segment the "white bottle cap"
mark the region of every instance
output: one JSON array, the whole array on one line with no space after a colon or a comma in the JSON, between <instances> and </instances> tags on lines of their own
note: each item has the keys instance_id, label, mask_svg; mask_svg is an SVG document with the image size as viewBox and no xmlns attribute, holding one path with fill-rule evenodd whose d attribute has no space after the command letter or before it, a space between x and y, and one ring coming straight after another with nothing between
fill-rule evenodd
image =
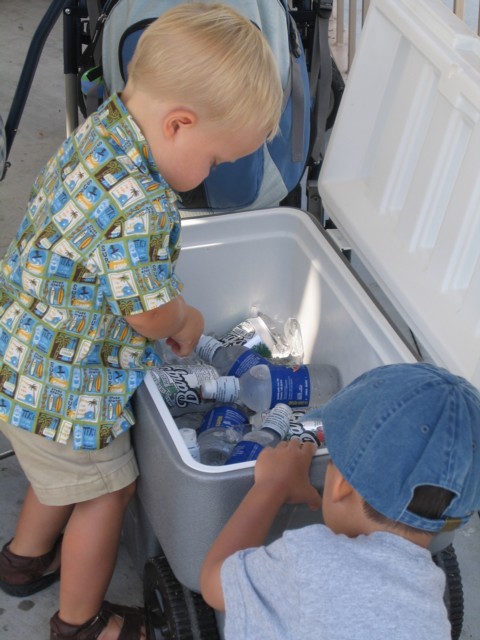
<instances>
[{"instance_id":1,"label":"white bottle cap","mask_svg":"<svg viewBox=\"0 0 480 640\"><path fill-rule=\"evenodd\" d=\"M197 435L195 429L188 427L183 427L178 429L190 454L195 461L200 461L200 451L199 446L197 440Z\"/></svg>"},{"instance_id":2,"label":"white bottle cap","mask_svg":"<svg viewBox=\"0 0 480 640\"><path fill-rule=\"evenodd\" d=\"M185 443L189 448L195 445L197 441L197 437L195 429L188 427L183 427L178 429L182 436Z\"/></svg>"},{"instance_id":3,"label":"white bottle cap","mask_svg":"<svg viewBox=\"0 0 480 640\"><path fill-rule=\"evenodd\" d=\"M195 348L195 352L206 362L211 363L214 356L216 352L223 344L215 338L211 336L204 335L202 334Z\"/></svg>"}]
</instances>

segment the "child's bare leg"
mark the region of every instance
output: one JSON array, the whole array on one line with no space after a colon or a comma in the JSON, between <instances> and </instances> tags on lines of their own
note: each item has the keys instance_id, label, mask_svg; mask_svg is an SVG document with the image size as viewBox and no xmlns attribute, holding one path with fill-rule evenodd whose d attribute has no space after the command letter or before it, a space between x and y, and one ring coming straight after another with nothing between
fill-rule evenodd
<instances>
[{"instance_id":1,"label":"child's bare leg","mask_svg":"<svg viewBox=\"0 0 480 640\"><path fill-rule=\"evenodd\" d=\"M135 491L135 482L123 489L76 505L66 527L62 549L62 569L60 587L60 603L59 616L61 620L73 625L81 625L96 615L100 609L114 570L125 508ZM100 637L104 640L117 639L122 620L112 619L107 629Z\"/></svg>"},{"instance_id":2,"label":"child's bare leg","mask_svg":"<svg viewBox=\"0 0 480 640\"><path fill-rule=\"evenodd\" d=\"M48 506L39 502L31 486L29 486L26 495L18 520L14 538L8 547L11 552L20 556L35 557L48 553L53 547L59 535L69 518L73 507L69 505L65 506Z\"/></svg>"}]
</instances>

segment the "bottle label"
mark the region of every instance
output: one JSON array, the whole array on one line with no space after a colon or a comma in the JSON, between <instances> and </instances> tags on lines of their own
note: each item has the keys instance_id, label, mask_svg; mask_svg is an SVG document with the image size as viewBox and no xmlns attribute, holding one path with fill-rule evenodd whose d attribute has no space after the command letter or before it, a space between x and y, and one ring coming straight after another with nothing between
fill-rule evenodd
<instances>
[{"instance_id":1,"label":"bottle label","mask_svg":"<svg viewBox=\"0 0 480 640\"><path fill-rule=\"evenodd\" d=\"M221 342L224 346L237 345L244 345L248 347L253 346L259 343L261 339L252 323L251 323L249 319L242 322L237 325L221 338Z\"/></svg>"},{"instance_id":2,"label":"bottle label","mask_svg":"<svg viewBox=\"0 0 480 640\"><path fill-rule=\"evenodd\" d=\"M252 317L238 324L220 339L223 346L242 345L251 348L260 345L264 345L270 353L275 343L269 330L264 321L259 317Z\"/></svg>"},{"instance_id":3,"label":"bottle label","mask_svg":"<svg viewBox=\"0 0 480 640\"><path fill-rule=\"evenodd\" d=\"M165 365L150 370L151 376L170 410L176 408L182 409L201 404L200 388L201 384L207 380L212 380L218 378L218 374L213 366L207 365Z\"/></svg>"},{"instance_id":4,"label":"bottle label","mask_svg":"<svg viewBox=\"0 0 480 640\"><path fill-rule=\"evenodd\" d=\"M290 407L284 404L277 404L272 411L269 412L265 419L261 428L267 428L273 431L279 435L280 439L284 439L288 432L289 426L289 421L292 413Z\"/></svg>"},{"instance_id":5,"label":"bottle label","mask_svg":"<svg viewBox=\"0 0 480 640\"><path fill-rule=\"evenodd\" d=\"M256 442L243 440L237 444L232 451L225 464L232 464L256 460L264 447Z\"/></svg>"},{"instance_id":6,"label":"bottle label","mask_svg":"<svg viewBox=\"0 0 480 640\"><path fill-rule=\"evenodd\" d=\"M321 420L309 420L307 421L294 423L290 422L289 429L286 440L298 439L302 442L312 442L317 445L318 448L325 448L326 446L323 424Z\"/></svg>"},{"instance_id":7,"label":"bottle label","mask_svg":"<svg viewBox=\"0 0 480 640\"><path fill-rule=\"evenodd\" d=\"M272 397L270 407L274 407L277 403L284 403L292 407L297 406L305 406L309 404L310 398L310 376L307 366L304 365L296 367L269 365L272 382Z\"/></svg>"},{"instance_id":8,"label":"bottle label","mask_svg":"<svg viewBox=\"0 0 480 640\"><path fill-rule=\"evenodd\" d=\"M231 427L235 427L239 425L248 425L248 418L244 413L235 407L223 406L218 406L206 413L200 425L198 432L199 434L211 428L222 427L226 428Z\"/></svg>"},{"instance_id":9,"label":"bottle label","mask_svg":"<svg viewBox=\"0 0 480 640\"><path fill-rule=\"evenodd\" d=\"M244 373L250 369L254 366L258 364L269 364L269 361L264 358L254 351L246 351L240 355L231 366L228 372L228 376L236 376L238 379Z\"/></svg>"},{"instance_id":10,"label":"bottle label","mask_svg":"<svg viewBox=\"0 0 480 640\"><path fill-rule=\"evenodd\" d=\"M202 335L199 340L195 348L195 353L203 360L208 363L212 363L214 355L218 348L223 346L221 342L214 338L210 336Z\"/></svg>"}]
</instances>

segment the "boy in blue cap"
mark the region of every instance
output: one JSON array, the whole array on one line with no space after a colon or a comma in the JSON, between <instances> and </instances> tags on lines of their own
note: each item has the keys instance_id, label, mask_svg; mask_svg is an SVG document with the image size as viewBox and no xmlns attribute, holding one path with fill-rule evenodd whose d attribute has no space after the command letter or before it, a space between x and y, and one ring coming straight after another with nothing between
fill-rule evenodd
<instances>
[{"instance_id":1,"label":"boy in blue cap","mask_svg":"<svg viewBox=\"0 0 480 640\"><path fill-rule=\"evenodd\" d=\"M446 576L433 562L428 547L436 533L455 529L465 523L480 506L480 392L467 381L432 364L420 363L381 366L360 376L319 409L331 458L328 464L322 499L309 481L308 470L316 447L293 440L263 451L255 466L255 483L208 552L200 575L203 598L214 608L226 611L225 640L240 638L257 639L382 640L389 637L398 640L451 640L451 629L443 599ZM280 507L284 504L306 503L313 509L322 506L324 523L286 532L268 547L261 546Z\"/></svg>"}]
</instances>

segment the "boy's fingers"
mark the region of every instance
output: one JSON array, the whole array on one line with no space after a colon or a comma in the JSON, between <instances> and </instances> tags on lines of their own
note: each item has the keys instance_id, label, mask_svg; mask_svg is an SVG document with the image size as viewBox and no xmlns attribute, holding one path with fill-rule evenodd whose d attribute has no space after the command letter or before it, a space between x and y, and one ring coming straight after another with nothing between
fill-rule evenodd
<instances>
[{"instance_id":1,"label":"boy's fingers","mask_svg":"<svg viewBox=\"0 0 480 640\"><path fill-rule=\"evenodd\" d=\"M283 448L302 449L308 453L312 452L313 455L316 452L317 448L316 444L312 442L302 442L298 437L293 437L287 441L283 440L277 444L276 448Z\"/></svg>"},{"instance_id":2,"label":"boy's fingers","mask_svg":"<svg viewBox=\"0 0 480 640\"><path fill-rule=\"evenodd\" d=\"M315 443L311 442L305 442L301 443L302 450L306 451L308 454L315 455L316 452L318 447Z\"/></svg>"}]
</instances>

